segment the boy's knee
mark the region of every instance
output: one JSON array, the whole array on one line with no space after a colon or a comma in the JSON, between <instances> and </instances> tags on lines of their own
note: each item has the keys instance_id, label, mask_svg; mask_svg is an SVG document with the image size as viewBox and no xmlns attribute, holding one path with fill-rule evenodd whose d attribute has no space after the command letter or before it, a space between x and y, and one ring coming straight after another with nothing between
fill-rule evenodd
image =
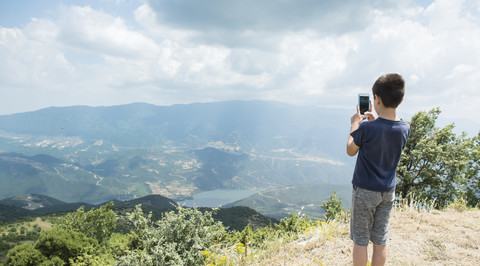
<instances>
[{"instance_id":1,"label":"boy's knee","mask_svg":"<svg viewBox=\"0 0 480 266\"><path fill-rule=\"evenodd\" d=\"M386 244L384 245L374 244L376 243L372 242L373 244L373 248L379 250L387 249L386 248Z\"/></svg>"}]
</instances>

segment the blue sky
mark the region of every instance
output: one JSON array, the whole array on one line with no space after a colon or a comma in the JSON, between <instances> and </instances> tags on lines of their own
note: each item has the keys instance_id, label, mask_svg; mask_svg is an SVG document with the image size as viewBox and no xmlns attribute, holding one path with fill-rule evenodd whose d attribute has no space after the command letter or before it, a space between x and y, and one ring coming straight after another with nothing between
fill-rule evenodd
<instances>
[{"instance_id":1,"label":"blue sky","mask_svg":"<svg viewBox=\"0 0 480 266\"><path fill-rule=\"evenodd\" d=\"M405 100L398 112L406 117L416 112L440 106L443 118L464 126L472 133L480 128L480 2L471 0L398 1L358 0L335 1L297 0L273 1L239 0L169 1L125 0L75 1L45 0L41 1L1 0L0 5L0 115L29 111L51 106L87 105L100 106L142 102L163 105L230 100L253 99L271 100L303 105L312 105L354 109L358 92L368 92L376 78L383 73L396 72L403 75L407 84Z\"/></svg>"}]
</instances>

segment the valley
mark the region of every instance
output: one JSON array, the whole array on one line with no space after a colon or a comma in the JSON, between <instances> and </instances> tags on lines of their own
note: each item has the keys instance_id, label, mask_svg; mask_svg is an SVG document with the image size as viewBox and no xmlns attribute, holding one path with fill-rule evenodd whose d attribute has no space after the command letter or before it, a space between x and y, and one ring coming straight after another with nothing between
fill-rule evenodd
<instances>
[{"instance_id":1,"label":"valley","mask_svg":"<svg viewBox=\"0 0 480 266\"><path fill-rule=\"evenodd\" d=\"M98 203L113 199L129 200L153 194L161 195L176 201L188 200L203 192L229 190L262 191L261 198L272 195L264 194L271 189L307 184L323 185L318 188L327 198L333 188L328 185L349 185L354 162L344 154L344 129L336 124L349 116L338 112L310 106L296 106L274 102L252 101L234 101L203 104L160 106L138 103L128 105L105 107L74 106L70 107L53 107L27 113L0 116L0 181L3 185L0 189L0 198L6 198L28 193L48 195L66 202L81 202ZM274 216L278 217L288 211L296 211L292 208L282 208ZM285 205L298 204L283 198L275 198ZM304 190L297 193L317 195L318 191Z\"/></svg>"}]
</instances>

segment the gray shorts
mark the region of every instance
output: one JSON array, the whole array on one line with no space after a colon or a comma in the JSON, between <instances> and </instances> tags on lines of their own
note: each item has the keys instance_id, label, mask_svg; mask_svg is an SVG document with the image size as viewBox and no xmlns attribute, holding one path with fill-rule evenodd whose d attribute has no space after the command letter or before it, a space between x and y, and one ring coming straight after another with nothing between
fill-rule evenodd
<instances>
[{"instance_id":1,"label":"gray shorts","mask_svg":"<svg viewBox=\"0 0 480 266\"><path fill-rule=\"evenodd\" d=\"M350 236L356 245L367 246L370 240L375 244L380 245L386 245L388 234L389 220L395 197L395 192L380 192L372 191L356 187L352 191L351 219L350 228Z\"/></svg>"}]
</instances>

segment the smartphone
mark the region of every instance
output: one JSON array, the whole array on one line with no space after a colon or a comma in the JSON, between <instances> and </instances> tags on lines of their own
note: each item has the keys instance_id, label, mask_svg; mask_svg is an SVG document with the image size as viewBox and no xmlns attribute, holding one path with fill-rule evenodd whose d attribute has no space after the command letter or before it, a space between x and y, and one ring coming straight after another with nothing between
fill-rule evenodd
<instances>
[{"instance_id":1,"label":"smartphone","mask_svg":"<svg viewBox=\"0 0 480 266\"><path fill-rule=\"evenodd\" d=\"M370 101L369 94L367 93L359 93L358 96L358 103L361 115L364 115L365 112L369 111L370 107Z\"/></svg>"}]
</instances>

